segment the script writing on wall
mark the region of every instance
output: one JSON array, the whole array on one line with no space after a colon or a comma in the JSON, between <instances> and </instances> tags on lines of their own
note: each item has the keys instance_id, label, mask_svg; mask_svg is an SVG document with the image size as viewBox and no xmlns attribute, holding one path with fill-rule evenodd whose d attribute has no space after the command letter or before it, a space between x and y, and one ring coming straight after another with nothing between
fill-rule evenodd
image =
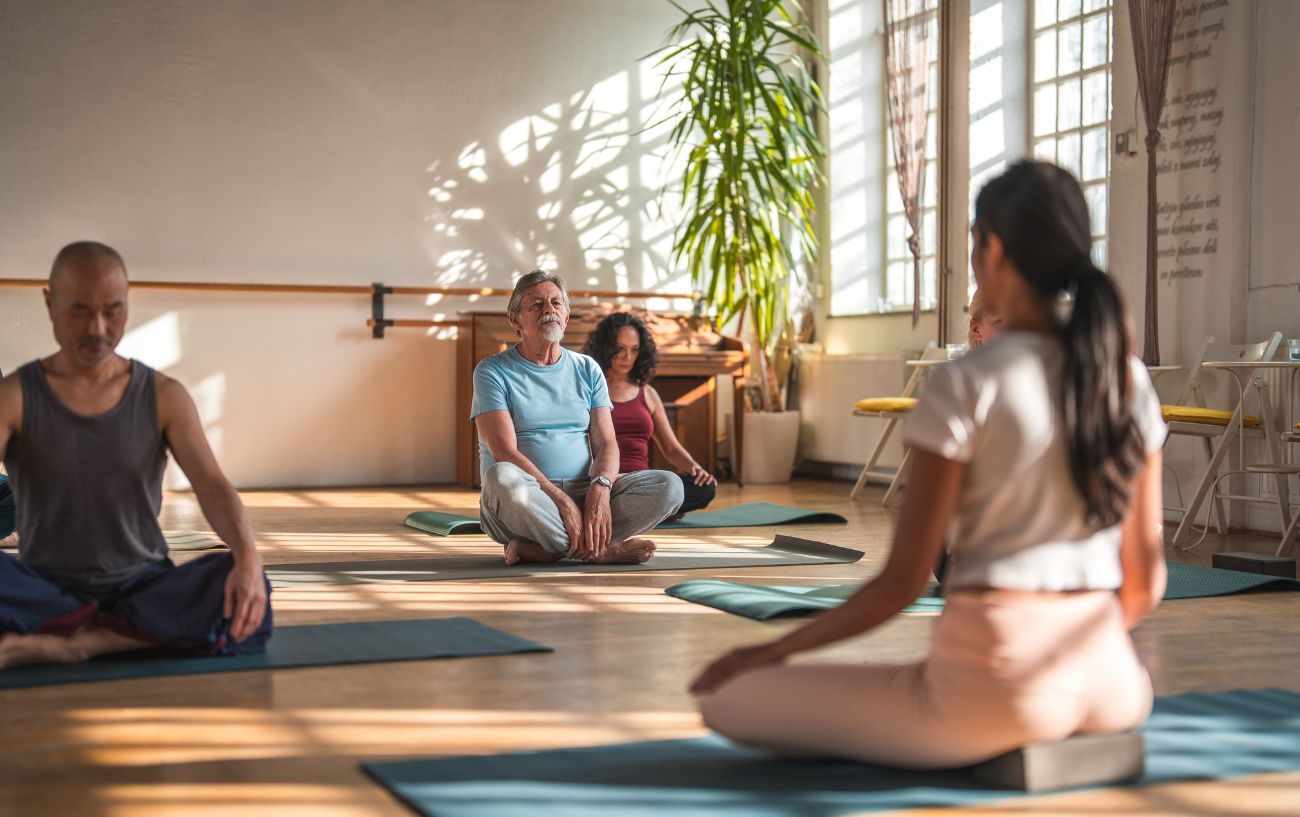
<instances>
[{"instance_id":1,"label":"script writing on wall","mask_svg":"<svg viewBox=\"0 0 1300 817\"><path fill-rule=\"evenodd\" d=\"M1231 0L1181 0L1176 11L1166 102L1159 128L1162 136L1157 153L1157 172L1160 183L1157 228L1159 276L1165 283L1204 277L1219 252L1220 211L1223 199L1220 171L1223 161L1220 138L1225 122L1224 92L1220 86L1219 55L1215 50L1228 32Z\"/></svg>"}]
</instances>

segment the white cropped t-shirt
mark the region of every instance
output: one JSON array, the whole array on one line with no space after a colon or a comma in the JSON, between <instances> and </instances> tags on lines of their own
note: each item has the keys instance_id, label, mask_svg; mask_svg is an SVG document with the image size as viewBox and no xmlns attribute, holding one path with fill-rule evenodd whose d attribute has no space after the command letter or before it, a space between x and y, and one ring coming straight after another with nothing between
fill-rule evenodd
<instances>
[{"instance_id":1,"label":"white cropped t-shirt","mask_svg":"<svg viewBox=\"0 0 1300 817\"><path fill-rule=\"evenodd\" d=\"M1120 526L1098 529L1085 522L1085 503L1070 474L1067 445L1061 427L1061 344L1057 337L1039 333L1010 332L954 362L933 368L904 427L904 443L968 465L957 505L949 550L952 558L946 583L951 587L987 587L1039 591L1118 589L1122 578L1119 558ZM1133 357L1130 368L1135 417L1147 454L1162 448L1167 433L1158 398L1143 363Z\"/></svg>"}]
</instances>

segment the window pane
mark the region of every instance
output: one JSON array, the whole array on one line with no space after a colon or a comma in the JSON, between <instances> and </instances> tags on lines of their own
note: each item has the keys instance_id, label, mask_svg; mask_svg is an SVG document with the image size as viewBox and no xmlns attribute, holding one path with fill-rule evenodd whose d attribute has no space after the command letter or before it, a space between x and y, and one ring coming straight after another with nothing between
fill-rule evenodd
<instances>
[{"instance_id":1,"label":"window pane","mask_svg":"<svg viewBox=\"0 0 1300 817\"><path fill-rule=\"evenodd\" d=\"M1056 22L1056 0L1035 0L1034 9L1034 24L1037 29Z\"/></svg>"},{"instance_id":2,"label":"window pane","mask_svg":"<svg viewBox=\"0 0 1300 817\"><path fill-rule=\"evenodd\" d=\"M1055 162L1056 160L1056 146L1055 139L1049 138L1034 143L1034 157L1041 160Z\"/></svg>"},{"instance_id":3,"label":"window pane","mask_svg":"<svg viewBox=\"0 0 1300 817\"><path fill-rule=\"evenodd\" d=\"M1104 184L1096 184L1085 187L1084 192L1088 205L1091 218L1091 228L1093 236L1102 236L1106 235L1107 219L1107 198L1108 186Z\"/></svg>"},{"instance_id":4,"label":"window pane","mask_svg":"<svg viewBox=\"0 0 1300 817\"><path fill-rule=\"evenodd\" d=\"M1063 75L1079 71L1081 66L1082 50L1082 28L1080 23L1075 23L1059 28L1058 53L1058 74Z\"/></svg>"},{"instance_id":5,"label":"window pane","mask_svg":"<svg viewBox=\"0 0 1300 817\"><path fill-rule=\"evenodd\" d=\"M1040 88L1034 93L1033 110L1033 135L1037 137L1049 134L1056 130L1056 117L1057 87L1054 83Z\"/></svg>"},{"instance_id":6,"label":"window pane","mask_svg":"<svg viewBox=\"0 0 1300 817\"><path fill-rule=\"evenodd\" d=\"M1058 19L1063 21L1080 15L1081 11L1081 0L1060 0L1059 5L1059 15Z\"/></svg>"},{"instance_id":7,"label":"window pane","mask_svg":"<svg viewBox=\"0 0 1300 817\"><path fill-rule=\"evenodd\" d=\"M937 160L931 160L926 163L924 179L923 180L924 184L922 192L922 208L933 208L937 206L938 173Z\"/></svg>"},{"instance_id":8,"label":"window pane","mask_svg":"<svg viewBox=\"0 0 1300 817\"><path fill-rule=\"evenodd\" d=\"M1082 152L1082 182L1105 180L1107 169L1107 131L1105 127L1091 129L1084 133Z\"/></svg>"},{"instance_id":9,"label":"window pane","mask_svg":"<svg viewBox=\"0 0 1300 817\"><path fill-rule=\"evenodd\" d=\"M910 272L910 264L902 261L889 264L887 276L887 297L891 306L905 304L908 300L908 296Z\"/></svg>"},{"instance_id":10,"label":"window pane","mask_svg":"<svg viewBox=\"0 0 1300 817\"><path fill-rule=\"evenodd\" d=\"M1081 84L1080 80L1076 78L1061 83L1059 87L1058 108L1058 131L1080 127Z\"/></svg>"},{"instance_id":11,"label":"window pane","mask_svg":"<svg viewBox=\"0 0 1300 817\"><path fill-rule=\"evenodd\" d=\"M936 271L936 262L934 258L928 258L923 262L922 273L922 308L927 309L934 308L937 302L936 291L937 276Z\"/></svg>"},{"instance_id":12,"label":"window pane","mask_svg":"<svg viewBox=\"0 0 1300 817\"><path fill-rule=\"evenodd\" d=\"M933 256L936 252L937 224L937 210L928 210L923 215L922 238L923 256Z\"/></svg>"},{"instance_id":13,"label":"window pane","mask_svg":"<svg viewBox=\"0 0 1300 817\"><path fill-rule=\"evenodd\" d=\"M1057 36L1055 30L1050 30L1037 36L1035 40L1034 75L1035 82L1041 82L1055 77Z\"/></svg>"},{"instance_id":14,"label":"window pane","mask_svg":"<svg viewBox=\"0 0 1300 817\"><path fill-rule=\"evenodd\" d=\"M896 215L889 218L887 253L889 258L896 259L909 255L906 240L909 231L905 215Z\"/></svg>"},{"instance_id":15,"label":"window pane","mask_svg":"<svg viewBox=\"0 0 1300 817\"><path fill-rule=\"evenodd\" d=\"M1094 264L1099 268L1103 270L1108 269L1108 259L1107 255L1108 249L1108 242L1104 239L1099 239L1094 242L1092 250L1092 256Z\"/></svg>"},{"instance_id":16,"label":"window pane","mask_svg":"<svg viewBox=\"0 0 1300 817\"><path fill-rule=\"evenodd\" d=\"M1109 51L1108 40L1108 14L1099 14L1084 21L1083 28L1083 65L1085 69L1099 66L1105 64L1108 60Z\"/></svg>"},{"instance_id":17,"label":"window pane","mask_svg":"<svg viewBox=\"0 0 1300 817\"><path fill-rule=\"evenodd\" d=\"M1077 177L1081 174L1080 161L1080 134L1072 133L1059 138L1057 144L1057 163L1062 167L1068 170Z\"/></svg>"},{"instance_id":18,"label":"window pane","mask_svg":"<svg viewBox=\"0 0 1300 817\"><path fill-rule=\"evenodd\" d=\"M1110 0L1084 0L1084 11L1089 12L1099 10L1105 8L1109 5Z\"/></svg>"},{"instance_id":19,"label":"window pane","mask_svg":"<svg viewBox=\"0 0 1300 817\"><path fill-rule=\"evenodd\" d=\"M1083 80L1083 106L1082 125L1089 125L1102 123L1109 119L1108 79L1108 72L1100 71L1086 76Z\"/></svg>"}]
</instances>

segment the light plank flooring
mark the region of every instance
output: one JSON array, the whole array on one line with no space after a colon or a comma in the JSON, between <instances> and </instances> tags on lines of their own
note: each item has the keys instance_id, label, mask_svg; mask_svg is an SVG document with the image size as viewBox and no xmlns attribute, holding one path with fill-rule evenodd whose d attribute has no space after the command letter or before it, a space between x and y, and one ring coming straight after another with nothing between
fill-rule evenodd
<instances>
[{"instance_id":1,"label":"light plank flooring","mask_svg":"<svg viewBox=\"0 0 1300 817\"><path fill-rule=\"evenodd\" d=\"M848 526L785 526L782 531L866 550L866 558L854 565L433 582L424 584L307 587L276 591L278 624L465 615L553 647L549 654L137 680L0 692L0 815L159 817L163 815L395 817L411 813L360 773L360 760L554 747L696 735L702 731L685 686L700 666L727 648L771 637L794 622L755 622L671 599L661 589L692 577L792 583L860 580L880 569L891 531L877 488L850 505L848 483L801 479L783 486L721 486L717 505L764 500L840 512L851 518ZM1264 594L1163 604L1135 636L1160 694L1274 685L1300 691L1300 594ZM252 492L245 494L267 563L493 552L485 537L434 538L400 526L407 511L432 507L476 514L477 493L436 488ZM1242 815L1280 817L1300 814L1300 773L1237 780L1062 795L962 811L969 814L1087 815ZM909 615L824 654L850 661L912 659L925 653L931 618ZM766 544L776 528L669 533L657 537L664 543ZM168 495L162 521L167 529L207 529L191 495ZM1233 533L1226 542L1213 535L1199 553L1175 557L1206 564L1213 549L1269 551L1266 537Z\"/></svg>"}]
</instances>

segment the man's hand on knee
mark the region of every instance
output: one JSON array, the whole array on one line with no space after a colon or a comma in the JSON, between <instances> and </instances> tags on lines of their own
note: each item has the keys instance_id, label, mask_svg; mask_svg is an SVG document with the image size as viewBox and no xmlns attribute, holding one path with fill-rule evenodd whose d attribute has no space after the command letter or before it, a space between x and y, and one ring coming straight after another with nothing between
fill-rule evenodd
<instances>
[{"instance_id":1,"label":"man's hand on knee","mask_svg":"<svg viewBox=\"0 0 1300 817\"><path fill-rule=\"evenodd\" d=\"M586 543L589 558L596 559L604 555L612 535L612 513L610 507L610 492L604 485L593 484L587 495L583 521L583 538Z\"/></svg>"},{"instance_id":2,"label":"man's hand on knee","mask_svg":"<svg viewBox=\"0 0 1300 817\"><path fill-rule=\"evenodd\" d=\"M260 559L256 555L236 562L227 576L222 616L231 621L230 636L236 643L241 642L258 630L265 616L267 596L265 580Z\"/></svg>"},{"instance_id":3,"label":"man's hand on knee","mask_svg":"<svg viewBox=\"0 0 1300 817\"><path fill-rule=\"evenodd\" d=\"M556 488L552 491L547 491L548 495L556 505L569 540L570 546L566 556L577 559L583 558L586 552L583 534L583 514L571 497Z\"/></svg>"}]
</instances>

